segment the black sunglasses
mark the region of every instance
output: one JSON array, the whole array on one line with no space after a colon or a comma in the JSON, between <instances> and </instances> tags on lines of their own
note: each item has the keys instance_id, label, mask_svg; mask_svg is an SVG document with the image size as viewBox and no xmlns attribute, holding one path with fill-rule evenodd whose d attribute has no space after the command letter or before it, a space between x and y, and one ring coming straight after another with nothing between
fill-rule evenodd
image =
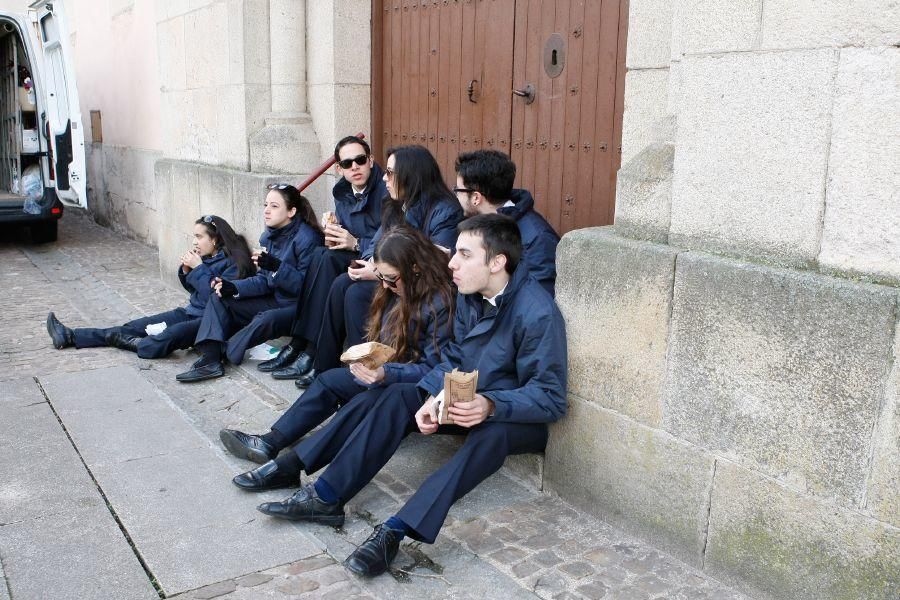
<instances>
[{"instance_id":1,"label":"black sunglasses","mask_svg":"<svg viewBox=\"0 0 900 600\"><path fill-rule=\"evenodd\" d=\"M368 161L369 157L367 154L360 154L358 156L337 161L338 165L343 169L350 169L354 161L357 165L362 166Z\"/></svg>"},{"instance_id":2,"label":"black sunglasses","mask_svg":"<svg viewBox=\"0 0 900 600\"><path fill-rule=\"evenodd\" d=\"M211 225L213 229L217 229L216 223L215 223L213 215L206 215L202 217L202 221L203 223Z\"/></svg>"},{"instance_id":3,"label":"black sunglasses","mask_svg":"<svg viewBox=\"0 0 900 600\"><path fill-rule=\"evenodd\" d=\"M390 278L376 271L375 275L380 281L385 283L391 288L396 288L398 284L400 277L399 275Z\"/></svg>"},{"instance_id":4,"label":"black sunglasses","mask_svg":"<svg viewBox=\"0 0 900 600\"><path fill-rule=\"evenodd\" d=\"M266 186L268 190L284 190L293 187L291 184L285 183L273 183Z\"/></svg>"}]
</instances>

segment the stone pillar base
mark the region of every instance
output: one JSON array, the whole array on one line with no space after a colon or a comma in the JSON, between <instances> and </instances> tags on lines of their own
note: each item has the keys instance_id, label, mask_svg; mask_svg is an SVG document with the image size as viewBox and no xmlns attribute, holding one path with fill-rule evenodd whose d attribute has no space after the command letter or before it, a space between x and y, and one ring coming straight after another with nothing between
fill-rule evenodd
<instances>
[{"instance_id":1,"label":"stone pillar base","mask_svg":"<svg viewBox=\"0 0 900 600\"><path fill-rule=\"evenodd\" d=\"M324 159L310 116L305 113L274 113L265 118L265 128L250 136L250 155L251 171L270 173L311 173Z\"/></svg>"}]
</instances>

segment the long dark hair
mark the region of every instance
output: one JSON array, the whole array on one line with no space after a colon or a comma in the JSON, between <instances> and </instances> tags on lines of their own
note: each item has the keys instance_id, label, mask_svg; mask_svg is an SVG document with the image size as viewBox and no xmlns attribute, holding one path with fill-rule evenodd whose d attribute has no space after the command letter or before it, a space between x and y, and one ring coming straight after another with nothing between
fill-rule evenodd
<instances>
[{"instance_id":1,"label":"long dark hair","mask_svg":"<svg viewBox=\"0 0 900 600\"><path fill-rule=\"evenodd\" d=\"M393 177L392 184L398 195L397 201L385 202L382 215L382 223L384 228L404 221L403 213L411 207L421 202L428 202L426 213L431 211L434 205L443 199L455 203L457 200L444 181L439 167L434 157L427 148L419 145L408 145L387 149L385 158L394 157Z\"/></svg>"},{"instance_id":2,"label":"long dark hair","mask_svg":"<svg viewBox=\"0 0 900 600\"><path fill-rule=\"evenodd\" d=\"M298 209L292 220L299 218L320 233L324 234L315 212L307 198L300 193L296 187L286 184L273 184L267 187L267 191L274 191L280 194L284 200L289 210L292 208Z\"/></svg>"},{"instance_id":3,"label":"long dark hair","mask_svg":"<svg viewBox=\"0 0 900 600\"><path fill-rule=\"evenodd\" d=\"M206 215L196 220L195 223L203 226L210 237L215 240L216 248L222 250L226 256L231 257L238 269L238 279L242 279L257 272L252 263L249 246L244 236L237 234L226 220L216 215Z\"/></svg>"},{"instance_id":4,"label":"long dark hair","mask_svg":"<svg viewBox=\"0 0 900 600\"><path fill-rule=\"evenodd\" d=\"M380 239L374 251L374 260L390 265L398 271L403 292L392 305L388 306L393 293L381 285L377 290L371 305L366 337L372 341L381 340L395 349L397 362L416 362L421 354L421 348L417 347L423 324L419 314L427 307L435 316L435 305L447 306L448 314L447 323L435 324L435 346L439 327L446 327L448 335L452 335L454 296L450 283L451 277L447 256L426 238L423 233L405 224L388 230Z\"/></svg>"}]
</instances>

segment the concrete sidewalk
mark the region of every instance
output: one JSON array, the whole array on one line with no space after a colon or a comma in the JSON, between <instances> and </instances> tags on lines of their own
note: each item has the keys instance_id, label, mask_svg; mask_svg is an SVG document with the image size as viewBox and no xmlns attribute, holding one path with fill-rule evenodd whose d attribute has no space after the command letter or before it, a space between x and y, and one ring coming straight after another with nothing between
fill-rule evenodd
<instances>
[{"instance_id":1,"label":"concrete sidewalk","mask_svg":"<svg viewBox=\"0 0 900 600\"><path fill-rule=\"evenodd\" d=\"M5 450L0 457L0 599L61 598L404 598L490 598L739 599L743 597L671 557L537 490L528 459L500 471L455 506L436 544L404 543L392 573L369 581L354 577L339 562L371 532L371 527L393 513L423 479L456 448L455 440L412 435L385 469L348 506L350 516L342 529L277 522L253 510L257 503L290 493L247 494L232 486L230 477L254 465L225 454L218 441L218 429L227 426L261 433L297 396L291 383L278 383L255 371L254 363L229 368L226 378L193 385L178 384L173 378L195 358L190 352L157 361L144 361L116 349L54 350L43 326L50 309L68 326L113 325L133 317L183 305L187 295L160 282L155 250L103 229L75 210L61 222L59 243L35 247L15 238L0 241L0 445Z\"/></svg>"}]
</instances>

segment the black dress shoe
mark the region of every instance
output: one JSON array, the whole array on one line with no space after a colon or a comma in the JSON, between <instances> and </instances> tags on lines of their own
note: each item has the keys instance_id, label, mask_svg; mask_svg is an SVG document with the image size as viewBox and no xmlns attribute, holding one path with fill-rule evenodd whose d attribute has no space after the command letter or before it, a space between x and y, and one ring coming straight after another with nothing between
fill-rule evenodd
<instances>
[{"instance_id":1,"label":"black dress shoe","mask_svg":"<svg viewBox=\"0 0 900 600\"><path fill-rule=\"evenodd\" d=\"M127 335L117 331L113 331L106 335L105 340L108 346L130 351L133 352L137 352L138 343L141 338L134 336Z\"/></svg>"},{"instance_id":2,"label":"black dress shoe","mask_svg":"<svg viewBox=\"0 0 900 600\"><path fill-rule=\"evenodd\" d=\"M277 356L271 359L261 362L257 366L257 370L264 372L270 372L281 369L294 362L297 358L301 351L294 348L292 344L287 344L281 348Z\"/></svg>"},{"instance_id":3,"label":"black dress shoe","mask_svg":"<svg viewBox=\"0 0 900 600\"><path fill-rule=\"evenodd\" d=\"M300 377L312 369L313 359L308 353L302 351L292 363L285 367L272 372L273 378L281 380L294 379Z\"/></svg>"},{"instance_id":4,"label":"black dress shoe","mask_svg":"<svg viewBox=\"0 0 900 600\"><path fill-rule=\"evenodd\" d=\"M386 527L383 523L375 527L373 534L350 555L343 563L349 570L358 575L370 577L380 575L386 571L398 552L399 544L403 537L403 533Z\"/></svg>"},{"instance_id":5,"label":"black dress shoe","mask_svg":"<svg viewBox=\"0 0 900 600\"><path fill-rule=\"evenodd\" d=\"M286 500L279 502L268 502L258 505L257 510L270 516L297 521L305 521L339 527L344 524L345 516L342 504L338 503L331 504L323 502L316 494L313 484L308 483Z\"/></svg>"},{"instance_id":6,"label":"black dress shoe","mask_svg":"<svg viewBox=\"0 0 900 600\"><path fill-rule=\"evenodd\" d=\"M224 376L224 365L220 362L216 362L203 365L195 365L192 369L176 375L176 380L180 382L198 382Z\"/></svg>"},{"instance_id":7,"label":"black dress shoe","mask_svg":"<svg viewBox=\"0 0 900 600\"><path fill-rule=\"evenodd\" d=\"M236 430L222 429L219 435L221 441L227 450L233 455L237 457L246 459L263 465L277 456L278 452L273 446L263 440L260 436L247 434Z\"/></svg>"},{"instance_id":8,"label":"black dress shoe","mask_svg":"<svg viewBox=\"0 0 900 600\"><path fill-rule=\"evenodd\" d=\"M310 387L317 377L318 373L315 369L312 369L300 377L295 380L295 386L300 389L305 389Z\"/></svg>"},{"instance_id":9,"label":"black dress shoe","mask_svg":"<svg viewBox=\"0 0 900 600\"><path fill-rule=\"evenodd\" d=\"M49 334L56 349L61 349L75 345L74 338L74 333L70 328L66 327L58 321L53 312L49 312L46 322L46 327Z\"/></svg>"},{"instance_id":10,"label":"black dress shoe","mask_svg":"<svg viewBox=\"0 0 900 600\"><path fill-rule=\"evenodd\" d=\"M274 460L270 460L258 468L240 474L234 477L232 481L235 485L247 491L257 492L288 487L296 487L300 482L300 478L299 474L290 474L278 469L278 467Z\"/></svg>"}]
</instances>

